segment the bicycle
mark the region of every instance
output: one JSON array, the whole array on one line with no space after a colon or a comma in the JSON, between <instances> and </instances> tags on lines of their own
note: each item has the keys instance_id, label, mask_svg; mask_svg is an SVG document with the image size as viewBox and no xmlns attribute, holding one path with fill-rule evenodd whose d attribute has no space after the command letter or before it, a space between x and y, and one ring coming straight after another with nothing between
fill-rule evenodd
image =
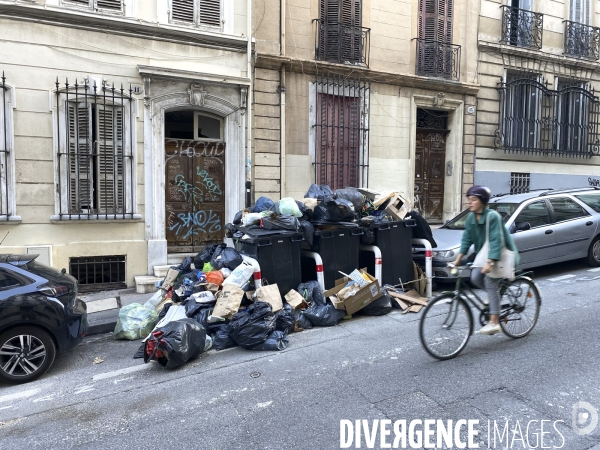
<instances>
[{"instance_id":1,"label":"bicycle","mask_svg":"<svg viewBox=\"0 0 600 450\"><path fill-rule=\"evenodd\" d=\"M473 333L473 313L471 307L479 310L479 321L482 326L489 322L489 307L462 278L463 271L470 268L470 264L458 267L448 264L452 274L457 277L455 291L446 291L432 299L423 311L420 321L419 332L422 345L429 354L437 359L444 360L450 359L458 355L466 346L470 337ZM508 336L515 339L527 336L532 330L537 322L541 305L541 296L537 286L531 277L533 273L521 271L516 273L514 280L501 279L498 286L501 298L501 311L499 316L501 329Z\"/></svg>"}]
</instances>

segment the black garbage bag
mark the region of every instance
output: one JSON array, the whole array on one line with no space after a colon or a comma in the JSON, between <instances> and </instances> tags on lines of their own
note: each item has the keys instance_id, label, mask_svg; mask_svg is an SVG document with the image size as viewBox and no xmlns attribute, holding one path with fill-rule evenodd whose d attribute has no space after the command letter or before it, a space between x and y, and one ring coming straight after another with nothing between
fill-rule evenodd
<instances>
[{"instance_id":1,"label":"black garbage bag","mask_svg":"<svg viewBox=\"0 0 600 450\"><path fill-rule=\"evenodd\" d=\"M265 229L272 230L276 230L280 229L292 231L298 231L300 227L298 219L296 217L289 215L280 215L272 214L271 216L263 218L262 222Z\"/></svg>"},{"instance_id":2,"label":"black garbage bag","mask_svg":"<svg viewBox=\"0 0 600 450\"><path fill-rule=\"evenodd\" d=\"M145 342L143 342L134 354L133 359L140 359L144 358L145 350Z\"/></svg>"},{"instance_id":3,"label":"black garbage bag","mask_svg":"<svg viewBox=\"0 0 600 450\"><path fill-rule=\"evenodd\" d=\"M304 196L304 198L313 198L321 200L328 196L332 196L333 194L332 190L328 185L324 185L312 184L309 188L307 192Z\"/></svg>"},{"instance_id":4,"label":"black garbage bag","mask_svg":"<svg viewBox=\"0 0 600 450\"><path fill-rule=\"evenodd\" d=\"M304 316L304 311L299 309L297 309L293 311L293 316L295 323L299 329L312 329L313 327L312 323Z\"/></svg>"},{"instance_id":5,"label":"black garbage bag","mask_svg":"<svg viewBox=\"0 0 600 450\"><path fill-rule=\"evenodd\" d=\"M186 274L192 271L191 267L192 261L192 260L188 255L178 266L174 267L182 273L180 274Z\"/></svg>"},{"instance_id":6,"label":"black garbage bag","mask_svg":"<svg viewBox=\"0 0 600 450\"><path fill-rule=\"evenodd\" d=\"M285 303L283 309L275 313L276 330L283 331L287 333L293 332L294 328L294 323L293 310L289 304Z\"/></svg>"},{"instance_id":7,"label":"black garbage bag","mask_svg":"<svg viewBox=\"0 0 600 450\"><path fill-rule=\"evenodd\" d=\"M251 305L244 311L234 314L230 323L230 337L240 346L246 348L251 348L264 342L271 332L275 330L275 318L272 312L272 308L269 303L257 301Z\"/></svg>"},{"instance_id":8,"label":"black garbage bag","mask_svg":"<svg viewBox=\"0 0 600 450\"><path fill-rule=\"evenodd\" d=\"M413 238L424 239L430 242L432 248L436 248L437 244L433 237L432 231L430 226L424 218L415 210L413 210L408 215L411 219L415 220L415 226L413 229Z\"/></svg>"},{"instance_id":9,"label":"black garbage bag","mask_svg":"<svg viewBox=\"0 0 600 450\"><path fill-rule=\"evenodd\" d=\"M273 200L263 196L261 196L256 202L254 206L251 211L253 213L257 213L269 210L274 206L274 204Z\"/></svg>"},{"instance_id":10,"label":"black garbage bag","mask_svg":"<svg viewBox=\"0 0 600 450\"><path fill-rule=\"evenodd\" d=\"M321 327L328 327L337 325L347 313L343 310L337 310L332 304L328 303L326 305L320 305L314 304L304 311L304 315L314 326Z\"/></svg>"},{"instance_id":11,"label":"black garbage bag","mask_svg":"<svg viewBox=\"0 0 600 450\"><path fill-rule=\"evenodd\" d=\"M369 228L364 228L363 230L363 234L360 239L362 245L373 245L375 242L375 235L373 229Z\"/></svg>"},{"instance_id":12,"label":"black garbage bag","mask_svg":"<svg viewBox=\"0 0 600 450\"><path fill-rule=\"evenodd\" d=\"M161 321L166 315L169 309L169 308L174 304L169 302L164 305L163 308L158 315L157 323Z\"/></svg>"},{"instance_id":13,"label":"black garbage bag","mask_svg":"<svg viewBox=\"0 0 600 450\"><path fill-rule=\"evenodd\" d=\"M216 250L220 246L227 245L225 244L212 244L207 246L204 250L198 253L194 259L194 265L197 269L202 270L204 264L211 261L212 257Z\"/></svg>"},{"instance_id":14,"label":"black garbage bag","mask_svg":"<svg viewBox=\"0 0 600 450\"><path fill-rule=\"evenodd\" d=\"M241 225L242 223L243 211L238 211L235 215L233 221L231 222L235 225Z\"/></svg>"},{"instance_id":15,"label":"black garbage bag","mask_svg":"<svg viewBox=\"0 0 600 450\"><path fill-rule=\"evenodd\" d=\"M330 218L328 210L326 206L321 202L314 208L312 218L313 221L321 222L325 222L330 221Z\"/></svg>"},{"instance_id":16,"label":"black garbage bag","mask_svg":"<svg viewBox=\"0 0 600 450\"><path fill-rule=\"evenodd\" d=\"M393 308L391 299L388 295L384 295L355 313L358 315L371 316L380 316L385 315L392 311Z\"/></svg>"},{"instance_id":17,"label":"black garbage bag","mask_svg":"<svg viewBox=\"0 0 600 450\"><path fill-rule=\"evenodd\" d=\"M236 347L237 343L231 339L230 334L230 324L219 324L216 328L214 335L213 342L213 346L217 351L222 350L229 348Z\"/></svg>"},{"instance_id":18,"label":"black garbage bag","mask_svg":"<svg viewBox=\"0 0 600 450\"><path fill-rule=\"evenodd\" d=\"M334 197L327 197L324 201L329 217L329 221L339 222L344 221L350 221L355 219L356 214L353 203L349 201L341 198L336 200Z\"/></svg>"},{"instance_id":19,"label":"black garbage bag","mask_svg":"<svg viewBox=\"0 0 600 450\"><path fill-rule=\"evenodd\" d=\"M187 318L170 322L152 332L145 344L144 362L146 363L152 360L158 361L161 366L167 369L173 369L181 366L200 355L205 349L206 331L199 323L192 319Z\"/></svg>"},{"instance_id":20,"label":"black garbage bag","mask_svg":"<svg viewBox=\"0 0 600 450\"><path fill-rule=\"evenodd\" d=\"M297 200L295 201L297 205L297 206L303 217L306 217L308 212L310 211L303 202Z\"/></svg>"},{"instance_id":21,"label":"black garbage bag","mask_svg":"<svg viewBox=\"0 0 600 450\"><path fill-rule=\"evenodd\" d=\"M252 348L253 350L266 351L280 351L286 349L289 343L288 332L276 330L271 332L267 338L264 342Z\"/></svg>"},{"instance_id":22,"label":"black garbage bag","mask_svg":"<svg viewBox=\"0 0 600 450\"><path fill-rule=\"evenodd\" d=\"M299 221L301 232L302 230L304 240L310 245L312 246L314 241L315 229L313 224L306 220L301 220Z\"/></svg>"},{"instance_id":23,"label":"black garbage bag","mask_svg":"<svg viewBox=\"0 0 600 450\"><path fill-rule=\"evenodd\" d=\"M326 303L323 293L318 282L316 281L308 281L299 285L297 290L304 298L308 302L318 305L325 305Z\"/></svg>"},{"instance_id":24,"label":"black garbage bag","mask_svg":"<svg viewBox=\"0 0 600 450\"><path fill-rule=\"evenodd\" d=\"M355 188L346 188L344 189L338 189L333 193L337 199L344 199L350 201L353 205L356 212L360 212L363 209L365 202L364 196Z\"/></svg>"},{"instance_id":25,"label":"black garbage bag","mask_svg":"<svg viewBox=\"0 0 600 450\"><path fill-rule=\"evenodd\" d=\"M196 321L203 326L204 329L208 331L209 329L208 318L212 312L214 308L214 304L197 303L195 299L190 298L185 305L186 312L186 316Z\"/></svg>"},{"instance_id":26,"label":"black garbage bag","mask_svg":"<svg viewBox=\"0 0 600 450\"><path fill-rule=\"evenodd\" d=\"M217 248L212 257L210 263L215 270L219 270L223 268L227 268L233 271L236 268L244 261L240 253L236 250L234 248L225 246Z\"/></svg>"}]
</instances>

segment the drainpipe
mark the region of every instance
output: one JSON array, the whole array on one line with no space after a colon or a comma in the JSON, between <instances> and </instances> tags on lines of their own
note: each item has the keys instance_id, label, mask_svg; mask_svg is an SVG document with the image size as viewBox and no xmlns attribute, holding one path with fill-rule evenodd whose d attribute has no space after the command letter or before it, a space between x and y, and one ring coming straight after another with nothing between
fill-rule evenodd
<instances>
[{"instance_id":1,"label":"drainpipe","mask_svg":"<svg viewBox=\"0 0 600 450\"><path fill-rule=\"evenodd\" d=\"M246 189L246 206L249 207L248 201L251 201L252 177L252 122L253 100L253 87L252 64L252 0L247 0L247 75L251 82L251 84L248 90L247 99L246 122L247 120L247 149L246 172L246 181L245 185Z\"/></svg>"},{"instance_id":2,"label":"drainpipe","mask_svg":"<svg viewBox=\"0 0 600 450\"><path fill-rule=\"evenodd\" d=\"M286 114L286 69L283 63L280 70L280 197L282 198L286 196ZM280 55L285 57L286 5L285 0L280 0Z\"/></svg>"}]
</instances>

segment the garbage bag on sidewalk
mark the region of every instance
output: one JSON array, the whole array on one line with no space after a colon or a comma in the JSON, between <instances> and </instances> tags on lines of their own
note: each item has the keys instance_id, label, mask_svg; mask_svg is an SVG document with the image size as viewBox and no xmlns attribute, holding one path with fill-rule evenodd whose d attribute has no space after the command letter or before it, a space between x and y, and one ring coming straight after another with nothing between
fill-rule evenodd
<instances>
[{"instance_id":1,"label":"garbage bag on sidewalk","mask_svg":"<svg viewBox=\"0 0 600 450\"><path fill-rule=\"evenodd\" d=\"M328 303L323 305L314 304L305 311L304 310L304 315L314 326L321 327L328 327L337 325L347 313L343 310L336 309L332 304Z\"/></svg>"},{"instance_id":2,"label":"garbage bag on sidewalk","mask_svg":"<svg viewBox=\"0 0 600 450\"><path fill-rule=\"evenodd\" d=\"M313 198L321 200L328 196L332 196L333 194L332 190L328 185L324 185L312 184L309 188L307 192L304 196L304 198Z\"/></svg>"},{"instance_id":3,"label":"garbage bag on sidewalk","mask_svg":"<svg viewBox=\"0 0 600 450\"><path fill-rule=\"evenodd\" d=\"M219 245L215 244L210 244L205 249L197 254L194 260L194 265L196 269L202 269L205 264L210 262L214 253L219 246ZM219 244L224 245L226 244Z\"/></svg>"},{"instance_id":4,"label":"garbage bag on sidewalk","mask_svg":"<svg viewBox=\"0 0 600 450\"><path fill-rule=\"evenodd\" d=\"M184 274L188 273L192 271L191 267L192 261L192 260L188 255L177 267L176 265L175 269L178 270L183 274Z\"/></svg>"},{"instance_id":5,"label":"garbage bag on sidewalk","mask_svg":"<svg viewBox=\"0 0 600 450\"><path fill-rule=\"evenodd\" d=\"M227 268L233 270L240 265L243 261L241 254L232 247L224 247L226 248L219 247L215 252L212 257L211 261L211 265L215 270L219 270L223 268Z\"/></svg>"},{"instance_id":6,"label":"garbage bag on sidewalk","mask_svg":"<svg viewBox=\"0 0 600 450\"><path fill-rule=\"evenodd\" d=\"M220 324L214 327L216 328L213 341L213 346L217 351L222 350L229 348L236 347L238 344L230 337L230 333L231 329L229 324Z\"/></svg>"},{"instance_id":7,"label":"garbage bag on sidewalk","mask_svg":"<svg viewBox=\"0 0 600 450\"><path fill-rule=\"evenodd\" d=\"M294 323L293 310L288 303L284 303L283 309L275 313L276 326L276 330L283 331L287 333L291 333L294 329Z\"/></svg>"},{"instance_id":8,"label":"garbage bag on sidewalk","mask_svg":"<svg viewBox=\"0 0 600 450\"><path fill-rule=\"evenodd\" d=\"M202 325L205 330L208 330L208 318L211 314L214 308L214 305L210 305L199 303L193 298L187 300L185 307L186 311L186 316L196 321Z\"/></svg>"},{"instance_id":9,"label":"garbage bag on sidewalk","mask_svg":"<svg viewBox=\"0 0 600 450\"><path fill-rule=\"evenodd\" d=\"M283 331L276 330L271 332L267 338L264 342L252 348L253 350L266 351L279 351L283 350L287 347L289 343L289 339L287 335L287 332Z\"/></svg>"},{"instance_id":10,"label":"garbage bag on sidewalk","mask_svg":"<svg viewBox=\"0 0 600 450\"><path fill-rule=\"evenodd\" d=\"M142 305L138 303L133 303L120 309L114 332L114 339L136 340L144 338L152 331L158 320L158 315L154 310L146 308Z\"/></svg>"},{"instance_id":11,"label":"garbage bag on sidewalk","mask_svg":"<svg viewBox=\"0 0 600 450\"><path fill-rule=\"evenodd\" d=\"M145 344L144 363L155 360L163 367L167 369L173 369L181 366L200 355L204 350L206 343L206 331L199 323L192 319L187 318L170 322L163 327L159 328L152 332Z\"/></svg>"},{"instance_id":12,"label":"garbage bag on sidewalk","mask_svg":"<svg viewBox=\"0 0 600 450\"><path fill-rule=\"evenodd\" d=\"M316 281L308 281L299 285L297 290L304 298L307 302L311 302L318 305L325 305L326 303L323 293L318 282Z\"/></svg>"},{"instance_id":13,"label":"garbage bag on sidewalk","mask_svg":"<svg viewBox=\"0 0 600 450\"><path fill-rule=\"evenodd\" d=\"M314 327L313 326L309 319L304 316L304 311L299 309L293 311L293 316L295 323L295 329L298 330L312 329Z\"/></svg>"},{"instance_id":14,"label":"garbage bag on sidewalk","mask_svg":"<svg viewBox=\"0 0 600 450\"><path fill-rule=\"evenodd\" d=\"M273 314L271 305L265 302L256 302L243 311L234 314L230 324L230 337L239 345L245 348L251 348L264 342L271 332L275 330L275 318Z\"/></svg>"},{"instance_id":15,"label":"garbage bag on sidewalk","mask_svg":"<svg viewBox=\"0 0 600 450\"><path fill-rule=\"evenodd\" d=\"M385 315L392 311L393 308L391 298L387 295L383 295L383 296L371 303L355 313L355 314L359 315L370 316L380 316Z\"/></svg>"}]
</instances>

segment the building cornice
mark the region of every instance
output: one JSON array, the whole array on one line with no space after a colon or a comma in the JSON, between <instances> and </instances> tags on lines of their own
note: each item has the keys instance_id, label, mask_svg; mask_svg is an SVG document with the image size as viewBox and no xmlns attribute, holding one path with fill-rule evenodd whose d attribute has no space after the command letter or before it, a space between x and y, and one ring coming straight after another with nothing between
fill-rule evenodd
<instances>
[{"instance_id":1,"label":"building cornice","mask_svg":"<svg viewBox=\"0 0 600 450\"><path fill-rule=\"evenodd\" d=\"M61 7L42 6L34 4L16 4L12 1L0 0L0 18L78 29L92 32L111 33L116 35L155 40L245 53L247 49L247 38L207 31L150 22L143 22L136 19L110 14L105 14Z\"/></svg>"},{"instance_id":2,"label":"building cornice","mask_svg":"<svg viewBox=\"0 0 600 450\"><path fill-rule=\"evenodd\" d=\"M363 78L375 83L396 85L401 87L405 86L420 89L435 90L443 92L467 95L476 95L479 90L479 84L474 84L393 72L378 71L362 66L330 63L325 61L301 59L273 54L257 53L255 61L255 67L278 70L284 65L288 71L299 72L309 75L332 73Z\"/></svg>"},{"instance_id":3,"label":"building cornice","mask_svg":"<svg viewBox=\"0 0 600 450\"><path fill-rule=\"evenodd\" d=\"M202 80L204 82L208 81L217 84L230 84L247 86L251 85L251 80L243 77L228 76L190 71L160 67L140 65L137 66L141 77L159 78L171 80L194 81Z\"/></svg>"}]
</instances>

